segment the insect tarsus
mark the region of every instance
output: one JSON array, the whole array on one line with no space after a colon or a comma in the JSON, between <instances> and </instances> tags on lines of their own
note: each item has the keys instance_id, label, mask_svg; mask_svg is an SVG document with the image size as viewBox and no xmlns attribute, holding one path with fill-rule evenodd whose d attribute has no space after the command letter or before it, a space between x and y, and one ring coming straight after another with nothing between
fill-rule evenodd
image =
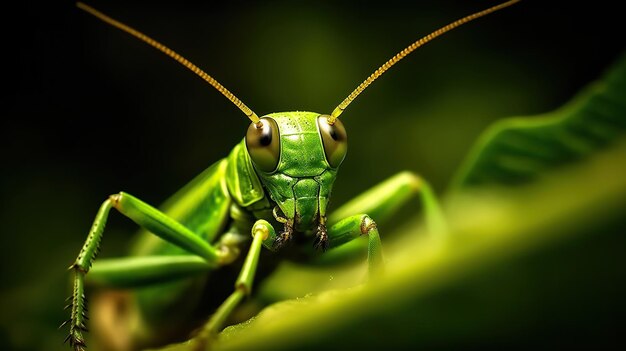
<instances>
[{"instance_id":1,"label":"insect tarsus","mask_svg":"<svg viewBox=\"0 0 626 351\"><path fill-rule=\"evenodd\" d=\"M274 243L274 247L275 249L279 249L283 247L289 242L291 241L293 232L294 231L293 224L293 220L289 220L284 222L284 228L282 232L278 235Z\"/></svg>"},{"instance_id":2,"label":"insect tarsus","mask_svg":"<svg viewBox=\"0 0 626 351\"><path fill-rule=\"evenodd\" d=\"M320 217L320 220L316 230L316 237L314 243L314 248L318 250L326 251L328 249L329 245L328 235L326 225L326 221L325 217Z\"/></svg>"},{"instance_id":3,"label":"insect tarsus","mask_svg":"<svg viewBox=\"0 0 626 351\"><path fill-rule=\"evenodd\" d=\"M88 332L84 321L88 319L86 315L87 307L87 301L84 294L79 295L81 296L69 296L73 300L64 309L72 309L72 317L61 324L59 328L61 328L68 324L70 325L69 332L63 343L69 342L70 346L76 351L86 351L86 346L85 341L83 336L83 332ZM82 321L78 321L74 314L80 314Z\"/></svg>"}]
</instances>

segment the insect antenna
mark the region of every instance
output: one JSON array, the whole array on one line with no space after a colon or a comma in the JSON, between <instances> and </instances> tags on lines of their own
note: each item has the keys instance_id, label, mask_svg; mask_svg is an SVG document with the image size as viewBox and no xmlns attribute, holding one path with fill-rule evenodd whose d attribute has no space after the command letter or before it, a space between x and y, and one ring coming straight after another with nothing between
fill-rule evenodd
<instances>
[{"instance_id":1,"label":"insect antenna","mask_svg":"<svg viewBox=\"0 0 626 351\"><path fill-rule=\"evenodd\" d=\"M187 68L214 87L241 110L251 121L259 126L261 122L256 113L254 112L233 94L216 80L201 69L176 52L166 46L146 35L108 16L88 5L77 1L76 6L106 23L123 31L137 38L167 55Z\"/></svg>"},{"instance_id":2,"label":"insect antenna","mask_svg":"<svg viewBox=\"0 0 626 351\"><path fill-rule=\"evenodd\" d=\"M376 70L342 101L333 111L328 119L328 123L332 125L339 116L345 109L363 90L395 64L418 48L422 46L437 37L468 22L512 5L521 0L511 0L472 14L457 20L419 39L395 55Z\"/></svg>"}]
</instances>

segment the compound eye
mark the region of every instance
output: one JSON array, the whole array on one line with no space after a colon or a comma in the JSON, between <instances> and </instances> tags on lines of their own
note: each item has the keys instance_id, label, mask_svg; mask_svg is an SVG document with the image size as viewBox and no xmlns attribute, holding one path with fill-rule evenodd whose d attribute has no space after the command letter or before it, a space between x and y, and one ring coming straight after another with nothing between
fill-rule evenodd
<instances>
[{"instance_id":1,"label":"compound eye","mask_svg":"<svg viewBox=\"0 0 626 351\"><path fill-rule=\"evenodd\" d=\"M328 122L328 115L321 115L317 120L327 161L331 167L336 168L340 166L344 159L347 151L347 135L344 127L342 123L338 118L331 126Z\"/></svg>"},{"instance_id":2,"label":"compound eye","mask_svg":"<svg viewBox=\"0 0 626 351\"><path fill-rule=\"evenodd\" d=\"M247 131L245 139L248 152L253 162L258 169L265 172L271 172L275 171L278 165L280 157L280 144L278 127L275 121L269 118L260 118L261 126L257 126L255 123L251 123Z\"/></svg>"}]
</instances>

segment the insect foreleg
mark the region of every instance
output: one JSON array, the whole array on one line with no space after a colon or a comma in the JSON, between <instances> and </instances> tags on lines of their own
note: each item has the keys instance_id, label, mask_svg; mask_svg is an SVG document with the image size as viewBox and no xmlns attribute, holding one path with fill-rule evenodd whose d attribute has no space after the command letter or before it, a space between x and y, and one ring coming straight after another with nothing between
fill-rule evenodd
<instances>
[{"instance_id":1,"label":"insect foreleg","mask_svg":"<svg viewBox=\"0 0 626 351\"><path fill-rule=\"evenodd\" d=\"M441 211L439 203L433 191L428 183L417 175L409 171L405 171L397 174L389 178L346 203L336 210L328 217L328 221L331 226L342 219L356 214L365 213L369 215L379 223L384 223L393 216L398 209L405 205L408 201L417 196L422 206L424 214L426 225L430 233L434 235L439 235L444 232L446 227L445 220Z\"/></svg>"},{"instance_id":2,"label":"insect foreleg","mask_svg":"<svg viewBox=\"0 0 626 351\"><path fill-rule=\"evenodd\" d=\"M87 278L88 285L94 285L112 288L134 288L164 283L178 279L188 277L207 272L218 266L216 263L210 263L198 256L190 255L176 255L156 256L137 256L118 258L102 259L95 262Z\"/></svg>"},{"instance_id":3,"label":"insect foreleg","mask_svg":"<svg viewBox=\"0 0 626 351\"><path fill-rule=\"evenodd\" d=\"M430 233L437 235L444 233L446 225L437 200L428 183L418 176L410 172L402 172L391 177L363 193L342 206L331 214L328 219L330 226L328 232L331 249L318 261L327 263L346 257L354 256L357 252L362 252L360 246L348 245L343 245L363 235L368 235L368 259L370 271L377 270L382 263L381 254L378 253L380 246L377 229L372 218L379 223L385 223L400 208L413 198L417 196L421 203L427 227Z\"/></svg>"},{"instance_id":4,"label":"insect foreleg","mask_svg":"<svg viewBox=\"0 0 626 351\"><path fill-rule=\"evenodd\" d=\"M75 261L69 268L74 271L74 281L71 301L67 308L71 308L71 318L65 323L70 323L70 333L67 338L74 349L78 351L85 349L85 343L82 333L87 330L86 325L86 302L84 288L84 279L97 255L107 219L111 208L115 208L121 213L128 217L141 226L165 240L198 256L209 265L219 265L221 253L184 226L155 208L124 192L110 196L101 206L92 225L89 235ZM138 270L146 272L146 266Z\"/></svg>"},{"instance_id":5,"label":"insect foreleg","mask_svg":"<svg viewBox=\"0 0 626 351\"><path fill-rule=\"evenodd\" d=\"M223 302L195 338L196 350L204 350L207 342L219 332L228 317L245 296L248 296L251 292L261 250L263 245L272 247L272 241L276 241L276 234L272 225L268 222L264 220L257 220L252 228L252 232L253 240L243 265L235 284L234 292Z\"/></svg>"},{"instance_id":6,"label":"insect foreleg","mask_svg":"<svg viewBox=\"0 0 626 351\"><path fill-rule=\"evenodd\" d=\"M336 247L346 243L363 235L368 235L368 268L370 276L379 271L383 268L383 263L382 248L376 223L366 214L358 214L346 218L333 225L328 230L329 239L331 247Z\"/></svg>"}]
</instances>

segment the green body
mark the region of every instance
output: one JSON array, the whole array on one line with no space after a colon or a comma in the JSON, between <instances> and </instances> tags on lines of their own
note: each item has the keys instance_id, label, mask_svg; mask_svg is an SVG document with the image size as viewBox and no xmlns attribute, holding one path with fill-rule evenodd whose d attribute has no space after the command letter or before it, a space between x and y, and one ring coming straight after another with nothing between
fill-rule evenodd
<instances>
[{"instance_id":1,"label":"green body","mask_svg":"<svg viewBox=\"0 0 626 351\"><path fill-rule=\"evenodd\" d=\"M269 141L277 142L271 171L263 171L258 156L249 151L250 136L264 129L251 125L245 138L235 146L227 157L215 163L189 183L157 209L124 192L112 195L101 206L88 237L74 264L70 267L74 272L74 288L71 301L70 344L77 350L84 350L83 332L86 328L85 282L106 287L134 289L124 319L124 332L129 333L133 348L153 346L190 336L190 331L204 325L195 339L204 342L221 329L237 305L251 292L262 247L268 248L260 271L272 270L273 262L287 257L306 259L318 254L311 248L332 249L334 256L354 255L354 251L342 245L365 235L370 272L381 270L383 259L377 225L368 214L372 214L378 221L384 221L412 197L420 195L428 224L438 233L443 231L443 223L435 198L427 184L412 173L405 172L392 177L327 215L327 209L333 184L347 148L344 126L323 125L326 116L310 112L286 112L267 115L261 119L276 133ZM128 257L94 261L111 207L143 228ZM232 281L238 273L234 289L223 281ZM293 238L293 245L279 246ZM331 137L340 141L332 145Z\"/></svg>"},{"instance_id":2,"label":"green body","mask_svg":"<svg viewBox=\"0 0 626 351\"><path fill-rule=\"evenodd\" d=\"M214 163L166 202L160 209L167 215L180 223L209 243L218 243L225 234L239 242L242 251L251 239L249 232L257 219L267 220L279 229L280 225L272 215L272 210L277 204L287 217L300 219L296 224L296 235L311 235L320 215L325 216L328 202L337 172L326 162L316 120L320 114L308 112L284 112L266 116L275 120L280 128L281 159L277 170L270 174L256 171L243 140L235 146L227 157ZM198 278L179 281L141 289L137 292L137 299L143 313L141 328L152 325L156 330L166 323L188 321L191 314L201 319L204 311L195 311L202 296L202 286L209 282L206 275ZM159 238L145 230L140 233L138 241L131 251L131 255L149 256L158 255L183 255L187 250ZM186 296L182 304L181 296ZM272 248L269 242L265 247Z\"/></svg>"},{"instance_id":3,"label":"green body","mask_svg":"<svg viewBox=\"0 0 626 351\"><path fill-rule=\"evenodd\" d=\"M74 272L73 289L67 308L71 310L68 341L75 351L85 351L84 333L87 329L87 316L85 284L90 282L108 287L136 289L124 323L116 316L111 324L129 334L129 344L120 346L123 350L151 346L189 336L190 331L211 315L194 337L195 349L204 349L209 339L222 328L238 304L251 293L263 246L276 252L274 257L279 257L288 244L314 243L315 249L332 249L337 257L353 254L344 244L361 237L366 237L370 276L383 268L383 255L376 221L384 221L411 198L419 194L429 231L438 235L445 232L444 222L434 195L427 184L413 173L403 172L383 182L340 207L332 214L327 214L332 187L347 150L347 136L339 115L356 96L387 69L421 45L462 24L517 2L512 0L455 21L417 41L389 60L362 83L329 115L310 112L288 112L271 114L260 118L236 97L209 75L164 45L82 3L78 7L149 44L196 73L240 108L252 122L244 138L225 159L216 162L177 193L158 209L123 191L110 196L100 207L84 245L70 268ZM129 257L95 261L109 213L113 208L143 228ZM305 249L294 257L310 258L313 251ZM224 289L223 279L234 279L234 287ZM111 315L121 314L114 305Z\"/></svg>"}]
</instances>

